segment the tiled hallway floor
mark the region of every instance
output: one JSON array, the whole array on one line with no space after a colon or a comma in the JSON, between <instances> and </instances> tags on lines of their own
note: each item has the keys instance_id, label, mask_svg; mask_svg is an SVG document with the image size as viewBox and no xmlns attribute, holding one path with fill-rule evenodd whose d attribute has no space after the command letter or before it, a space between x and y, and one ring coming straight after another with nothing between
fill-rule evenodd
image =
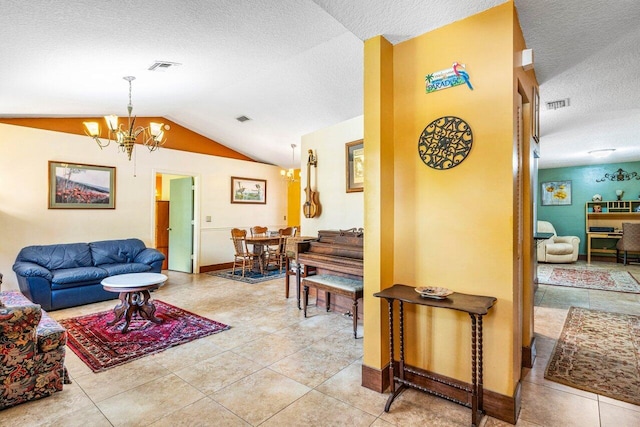
<instances>
[{"instance_id":1,"label":"tiled hallway floor","mask_svg":"<svg viewBox=\"0 0 640 427\"><path fill-rule=\"evenodd\" d=\"M256 285L230 281L204 274L194 275L168 272L169 280L153 297L232 326L230 330L158 353L95 375L72 351L67 351L67 366L73 382L53 396L0 411L0 426L258 426L469 426L470 410L453 403L408 389L398 397L388 414L383 411L387 396L361 387L362 339L353 340L351 318L310 307L310 318L304 319L293 298L284 299L283 278ZM620 427L640 425L640 407L567 387L543 379L544 370L570 305L636 314L640 314L640 295L555 287L540 285L536 296L535 319L538 356L533 369L524 371L522 405L518 426L609 426ZM110 309L115 305L115 300L51 312L58 319ZM510 425L485 416L481 426L506 426ZM640 278L640 266L633 266L628 269ZM598 267L618 268L622 266L602 263Z\"/></svg>"}]
</instances>

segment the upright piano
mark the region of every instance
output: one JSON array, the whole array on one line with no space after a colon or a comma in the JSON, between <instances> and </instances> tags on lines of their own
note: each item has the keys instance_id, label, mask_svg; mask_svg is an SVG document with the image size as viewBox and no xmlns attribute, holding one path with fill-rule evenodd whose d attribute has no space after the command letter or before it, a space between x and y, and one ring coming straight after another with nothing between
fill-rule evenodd
<instances>
[{"instance_id":1,"label":"upright piano","mask_svg":"<svg viewBox=\"0 0 640 427\"><path fill-rule=\"evenodd\" d=\"M346 230L319 230L317 240L297 242L296 259L296 293L298 306L300 309L300 285L303 268L307 275L318 274L328 274L363 280L363 250L364 232L362 228L354 228ZM332 304L342 309L348 309L351 305L351 301L338 297L331 300ZM327 302L320 294L318 300Z\"/></svg>"}]
</instances>

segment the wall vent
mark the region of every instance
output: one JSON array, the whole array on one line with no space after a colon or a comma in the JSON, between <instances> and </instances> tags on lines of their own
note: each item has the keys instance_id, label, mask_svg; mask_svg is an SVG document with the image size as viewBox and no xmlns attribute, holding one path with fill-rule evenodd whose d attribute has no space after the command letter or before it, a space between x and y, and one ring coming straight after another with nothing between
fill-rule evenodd
<instances>
[{"instance_id":1,"label":"wall vent","mask_svg":"<svg viewBox=\"0 0 640 427\"><path fill-rule=\"evenodd\" d=\"M243 116L236 117L236 120L242 123L243 122L245 122L251 120L249 117L242 115Z\"/></svg>"},{"instance_id":2,"label":"wall vent","mask_svg":"<svg viewBox=\"0 0 640 427\"><path fill-rule=\"evenodd\" d=\"M570 104L570 100L571 99L567 98L565 99L548 102L546 102L547 111L548 110L556 110L562 108L568 107Z\"/></svg>"},{"instance_id":3,"label":"wall vent","mask_svg":"<svg viewBox=\"0 0 640 427\"><path fill-rule=\"evenodd\" d=\"M172 67L182 65L182 64L174 62L164 61L157 61L151 65L148 69L148 70L153 71L163 72Z\"/></svg>"}]
</instances>

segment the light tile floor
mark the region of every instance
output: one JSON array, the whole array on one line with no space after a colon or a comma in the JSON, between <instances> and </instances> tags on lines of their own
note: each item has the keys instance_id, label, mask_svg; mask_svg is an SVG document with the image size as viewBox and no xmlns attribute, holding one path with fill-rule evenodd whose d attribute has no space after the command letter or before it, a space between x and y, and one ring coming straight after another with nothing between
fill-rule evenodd
<instances>
[{"instance_id":1,"label":"light tile floor","mask_svg":"<svg viewBox=\"0 0 640 427\"><path fill-rule=\"evenodd\" d=\"M284 299L283 278L253 286L203 274L191 275L169 272L169 281L153 297L233 326L230 330L158 353L95 375L73 352L67 351L67 366L73 382L53 396L0 411L0 426L344 426L469 426L470 410L453 403L409 389L398 397L389 413L383 411L387 396L361 387L362 339L353 340L351 319L311 307L309 318L304 319L293 298ZM555 287L540 285L536 296L535 319L538 355L533 369L524 369L522 405L518 426L611 426L620 427L640 425L640 407L624 403L545 380L544 370L570 305L629 313L640 314L640 295ZM99 303L51 312L58 319L111 309L116 301ZM486 427L510 425L485 416L481 424ZM593 263L599 267L623 268L615 264ZM640 265L627 268L640 278Z\"/></svg>"}]
</instances>

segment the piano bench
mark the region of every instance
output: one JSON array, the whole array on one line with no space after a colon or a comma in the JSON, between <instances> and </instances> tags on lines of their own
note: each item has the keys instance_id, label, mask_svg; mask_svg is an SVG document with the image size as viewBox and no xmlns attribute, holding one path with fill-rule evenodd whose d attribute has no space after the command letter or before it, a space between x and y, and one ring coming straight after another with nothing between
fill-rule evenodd
<instances>
[{"instance_id":1,"label":"piano bench","mask_svg":"<svg viewBox=\"0 0 640 427\"><path fill-rule=\"evenodd\" d=\"M353 306L352 310L353 316L353 322L354 338L357 338L357 325L358 299L363 297L363 280L327 274L321 274L305 277L302 282L303 288L303 303L304 317L307 318L308 293L309 287L313 287L317 290L322 290L326 292L326 310L330 311L330 298L332 293L353 298Z\"/></svg>"}]
</instances>

